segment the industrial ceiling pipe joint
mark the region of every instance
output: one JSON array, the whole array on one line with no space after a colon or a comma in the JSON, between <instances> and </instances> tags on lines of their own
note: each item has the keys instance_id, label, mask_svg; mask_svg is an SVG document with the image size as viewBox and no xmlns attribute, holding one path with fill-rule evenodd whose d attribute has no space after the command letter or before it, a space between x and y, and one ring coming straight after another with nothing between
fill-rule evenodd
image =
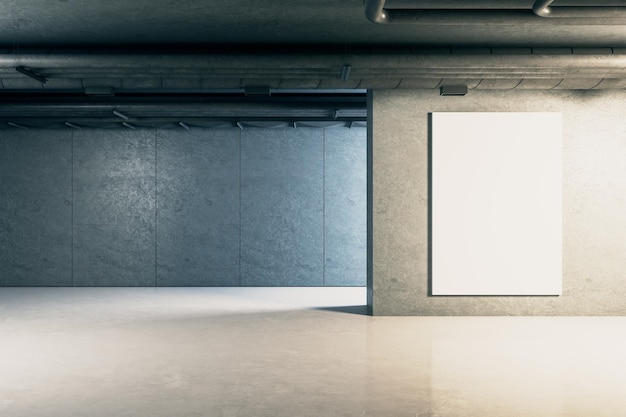
<instances>
[{"instance_id":1,"label":"industrial ceiling pipe joint","mask_svg":"<svg viewBox=\"0 0 626 417\"><path fill-rule=\"evenodd\" d=\"M626 19L626 7L610 6L552 6L553 0L536 0L532 10L537 16L549 18L617 18Z\"/></svg>"}]
</instances>

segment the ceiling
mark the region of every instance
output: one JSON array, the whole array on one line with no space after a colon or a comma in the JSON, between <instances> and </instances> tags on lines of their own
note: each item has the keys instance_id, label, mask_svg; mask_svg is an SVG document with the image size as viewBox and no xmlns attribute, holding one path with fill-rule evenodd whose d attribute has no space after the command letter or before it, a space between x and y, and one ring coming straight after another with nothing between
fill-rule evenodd
<instances>
[{"instance_id":1,"label":"ceiling","mask_svg":"<svg viewBox=\"0 0 626 417\"><path fill-rule=\"evenodd\" d=\"M387 0L384 7L402 18L386 24L373 23L365 8L382 0L6 0L0 1L0 128L158 127L289 126L354 126L366 122L365 88L435 88L459 85L472 89L626 89L626 0L554 0L553 7L594 5L618 10L622 16L564 19L539 17L531 11L536 0ZM269 94L247 94L257 86ZM114 110L129 117L121 118L113 114Z\"/></svg>"},{"instance_id":2,"label":"ceiling","mask_svg":"<svg viewBox=\"0 0 626 417\"><path fill-rule=\"evenodd\" d=\"M166 45L174 47L178 45L235 44L289 44L380 45L545 47L550 46L583 47L626 47L626 26L622 24L605 24L609 19L573 23L563 20L535 18L513 24L504 20L493 20L486 25L483 21L469 18L462 21L446 22L444 18L436 22L412 25L380 25L372 23L366 18L364 0L93 0L3 0L0 4L0 45L6 48L89 46L98 48L107 45ZM535 0L472 0L402 1L394 0L396 4L430 8L440 5L454 9L472 7L479 5L505 9L530 11ZM555 5L584 4L626 6L626 1L606 0L555 0Z\"/></svg>"}]
</instances>

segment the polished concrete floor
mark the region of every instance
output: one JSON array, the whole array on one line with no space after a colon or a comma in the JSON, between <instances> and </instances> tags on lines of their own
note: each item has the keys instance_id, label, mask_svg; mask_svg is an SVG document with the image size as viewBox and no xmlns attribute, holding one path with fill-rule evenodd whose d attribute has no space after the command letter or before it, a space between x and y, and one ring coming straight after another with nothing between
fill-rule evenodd
<instances>
[{"instance_id":1,"label":"polished concrete floor","mask_svg":"<svg viewBox=\"0 0 626 417\"><path fill-rule=\"evenodd\" d=\"M0 417L112 416L306 417L333 416L428 417L543 416L626 417L626 317L372 317L364 315L364 288L218 288L0 288Z\"/></svg>"}]
</instances>

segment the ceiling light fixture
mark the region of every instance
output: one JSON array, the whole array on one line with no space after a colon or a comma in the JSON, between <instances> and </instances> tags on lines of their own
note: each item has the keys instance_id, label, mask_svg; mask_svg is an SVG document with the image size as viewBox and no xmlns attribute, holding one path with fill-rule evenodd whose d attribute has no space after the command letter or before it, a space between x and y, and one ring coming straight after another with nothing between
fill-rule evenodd
<instances>
[{"instance_id":1,"label":"ceiling light fixture","mask_svg":"<svg viewBox=\"0 0 626 417\"><path fill-rule=\"evenodd\" d=\"M190 130L190 127L186 124L183 122L182 122L177 123L182 127L187 130Z\"/></svg>"},{"instance_id":2,"label":"ceiling light fixture","mask_svg":"<svg viewBox=\"0 0 626 417\"><path fill-rule=\"evenodd\" d=\"M122 125L128 128L135 130L137 128L131 124L126 122L122 122Z\"/></svg>"},{"instance_id":3,"label":"ceiling light fixture","mask_svg":"<svg viewBox=\"0 0 626 417\"><path fill-rule=\"evenodd\" d=\"M453 85L449 86L441 86L440 89L440 95L443 96L464 96L466 95L468 91L468 87L465 85Z\"/></svg>"},{"instance_id":4,"label":"ceiling light fixture","mask_svg":"<svg viewBox=\"0 0 626 417\"><path fill-rule=\"evenodd\" d=\"M243 123L237 122L236 123L236 124L239 128L243 130L244 128L242 124Z\"/></svg>"},{"instance_id":5,"label":"ceiling light fixture","mask_svg":"<svg viewBox=\"0 0 626 417\"><path fill-rule=\"evenodd\" d=\"M18 66L14 69L17 71L44 84L48 81L47 79L40 74L34 71L33 70L23 66Z\"/></svg>"}]
</instances>

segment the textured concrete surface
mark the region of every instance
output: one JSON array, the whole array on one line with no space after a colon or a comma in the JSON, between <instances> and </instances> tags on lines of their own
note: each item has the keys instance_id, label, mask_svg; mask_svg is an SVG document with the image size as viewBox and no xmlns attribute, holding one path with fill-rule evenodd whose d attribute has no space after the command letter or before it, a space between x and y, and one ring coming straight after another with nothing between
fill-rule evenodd
<instances>
[{"instance_id":1,"label":"textured concrete surface","mask_svg":"<svg viewBox=\"0 0 626 417\"><path fill-rule=\"evenodd\" d=\"M307 128L291 129L254 129L242 130L241 148L241 285L262 286L323 286L323 209L323 130Z\"/></svg>"},{"instance_id":2,"label":"textured concrete surface","mask_svg":"<svg viewBox=\"0 0 626 417\"><path fill-rule=\"evenodd\" d=\"M613 417L626 415L625 317L374 317L363 315L364 288L4 288L0 293L0 410L2 417L130 416L305 417L460 417L475 416L498 417Z\"/></svg>"},{"instance_id":3,"label":"textured concrete surface","mask_svg":"<svg viewBox=\"0 0 626 417\"><path fill-rule=\"evenodd\" d=\"M626 124L623 115L626 110L626 95L624 91L553 92L521 91L502 92L470 91L466 97L440 97L436 91L375 91L373 97L372 139L373 153L373 260L373 314L391 315L626 315L626 256L626 215L626 166L623 156L626 152ZM563 178L563 295L558 297L429 297L429 257L428 113L438 111L547 111L562 112L564 121Z\"/></svg>"},{"instance_id":4,"label":"textured concrete surface","mask_svg":"<svg viewBox=\"0 0 626 417\"><path fill-rule=\"evenodd\" d=\"M71 238L72 234L71 215L71 131L8 131L0 133L0 286L64 286L71 285Z\"/></svg>"},{"instance_id":5,"label":"textured concrete surface","mask_svg":"<svg viewBox=\"0 0 626 417\"><path fill-rule=\"evenodd\" d=\"M372 227L369 232L373 234L372 251L373 283L373 315L400 315L414 313L416 303L427 277L428 253L427 206L428 202L427 151L428 138L426 133L415 129L413 125L420 109L407 103L398 102L396 95L375 91L373 99L372 177L371 191L373 198Z\"/></svg>"},{"instance_id":6,"label":"textured concrete surface","mask_svg":"<svg viewBox=\"0 0 626 417\"><path fill-rule=\"evenodd\" d=\"M366 213L367 182L366 173L367 150L365 128L353 129L329 129L325 130L324 157L324 238L325 285L331 286L354 285L366 286L365 266L366 262L366 240L367 236Z\"/></svg>"},{"instance_id":7,"label":"textured concrete surface","mask_svg":"<svg viewBox=\"0 0 626 417\"><path fill-rule=\"evenodd\" d=\"M157 135L157 189L158 193L157 210L158 214L157 241L157 286L239 286L239 141L240 129L223 129L209 132L200 130L184 131L160 130Z\"/></svg>"},{"instance_id":8,"label":"textured concrete surface","mask_svg":"<svg viewBox=\"0 0 626 417\"><path fill-rule=\"evenodd\" d=\"M0 285L123 286L280 286L365 285L365 129L239 129L158 130L4 131L1 139L0 204Z\"/></svg>"},{"instance_id":9,"label":"textured concrete surface","mask_svg":"<svg viewBox=\"0 0 626 417\"><path fill-rule=\"evenodd\" d=\"M82 130L74 133L73 218L74 225L73 238L73 264L74 286L146 286L155 285L155 202L156 194L155 171L155 130L118 130L110 131Z\"/></svg>"}]
</instances>

